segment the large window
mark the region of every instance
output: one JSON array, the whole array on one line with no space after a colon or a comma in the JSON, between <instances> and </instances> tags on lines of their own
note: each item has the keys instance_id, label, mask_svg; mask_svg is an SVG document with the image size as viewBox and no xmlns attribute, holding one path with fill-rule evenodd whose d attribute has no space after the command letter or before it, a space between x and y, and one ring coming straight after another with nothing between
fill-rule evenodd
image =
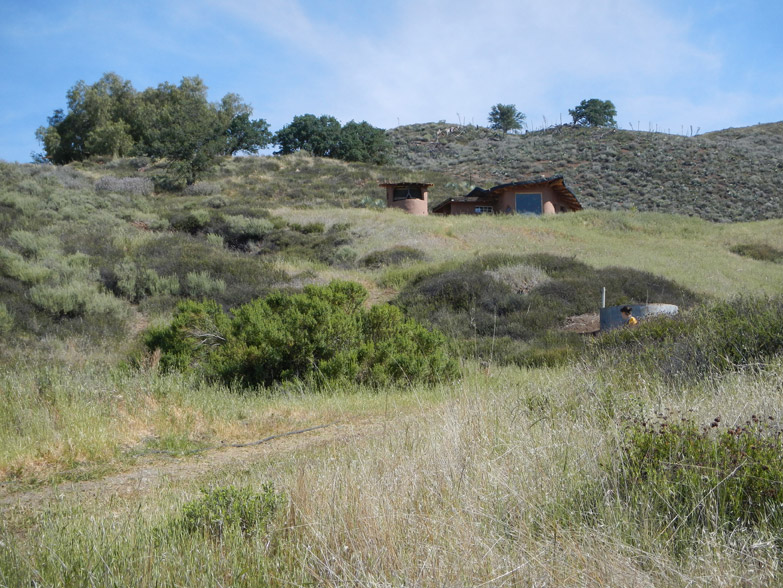
<instances>
[{"instance_id":1,"label":"large window","mask_svg":"<svg viewBox=\"0 0 783 588\"><path fill-rule=\"evenodd\" d=\"M522 214L534 214L538 215L542 214L543 207L542 204L542 194L538 193L532 193L528 194L515 194L516 202L516 212Z\"/></svg>"},{"instance_id":2,"label":"large window","mask_svg":"<svg viewBox=\"0 0 783 588\"><path fill-rule=\"evenodd\" d=\"M490 214L494 212L494 210L492 206L476 206L474 210L475 214L483 214L488 213Z\"/></svg>"},{"instance_id":3,"label":"large window","mask_svg":"<svg viewBox=\"0 0 783 588\"><path fill-rule=\"evenodd\" d=\"M398 201L410 199L423 199L421 187L398 187L394 189L393 196L393 201Z\"/></svg>"}]
</instances>

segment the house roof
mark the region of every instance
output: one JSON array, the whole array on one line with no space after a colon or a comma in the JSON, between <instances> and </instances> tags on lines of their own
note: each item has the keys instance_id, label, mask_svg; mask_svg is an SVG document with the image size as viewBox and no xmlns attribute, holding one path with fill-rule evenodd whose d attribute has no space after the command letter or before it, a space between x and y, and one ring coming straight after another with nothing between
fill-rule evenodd
<instances>
[{"instance_id":1,"label":"house roof","mask_svg":"<svg viewBox=\"0 0 783 588\"><path fill-rule=\"evenodd\" d=\"M545 185L549 187L561 197L573 211L582 210L582 207L571 190L566 184L562 175L553 176L514 182L498 185L486 190L478 187L475 188L465 196L456 198L451 198L444 201L433 207L433 213L441 212L446 210L452 202L471 202L476 203L488 201L506 190L510 188L529 188L541 185Z\"/></svg>"},{"instance_id":2,"label":"house roof","mask_svg":"<svg viewBox=\"0 0 783 588\"><path fill-rule=\"evenodd\" d=\"M385 183L380 183L379 186L382 187L431 187L435 184L430 183L408 182L389 182Z\"/></svg>"}]
</instances>

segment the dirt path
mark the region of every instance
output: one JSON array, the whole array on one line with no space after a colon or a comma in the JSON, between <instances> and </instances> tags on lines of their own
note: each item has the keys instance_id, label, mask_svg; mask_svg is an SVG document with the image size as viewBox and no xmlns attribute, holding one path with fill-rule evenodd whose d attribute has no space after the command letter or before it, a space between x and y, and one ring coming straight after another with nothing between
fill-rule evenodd
<instances>
[{"instance_id":1,"label":"dirt path","mask_svg":"<svg viewBox=\"0 0 783 588\"><path fill-rule=\"evenodd\" d=\"M259 444L245 447L223 447L209 450L187 457L172 457L160 455L146 456L128 470L92 480L63 483L27 491L17 491L9 484L0 484L0 513L9 508L30 509L54 500L74 496L86 501L94 499L109 500L114 497L125 498L147 494L165 485L214 475L223 470L256 463L270 457L331 444L355 443L365 438L380 435L389 424L388 420L378 418L350 423L332 423L317 429L295 434L281 435Z\"/></svg>"}]
</instances>

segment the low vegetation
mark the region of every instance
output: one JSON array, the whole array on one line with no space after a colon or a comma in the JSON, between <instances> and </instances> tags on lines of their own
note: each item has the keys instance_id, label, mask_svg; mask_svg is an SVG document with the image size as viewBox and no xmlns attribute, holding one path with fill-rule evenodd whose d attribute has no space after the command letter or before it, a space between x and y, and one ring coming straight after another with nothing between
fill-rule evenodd
<instances>
[{"instance_id":1,"label":"low vegetation","mask_svg":"<svg viewBox=\"0 0 783 588\"><path fill-rule=\"evenodd\" d=\"M145 336L145 343L151 353L160 353L161 366L182 371L197 368L203 376L249 387L301 379L315 387L349 382L377 386L403 381L410 383L446 381L457 376L457 364L446 354L444 337L438 331L429 331L413 320L406 319L396 307L377 304L366 311L362 306L368 293L358 284L334 281L327 286L307 286L301 294L273 294L253 301L235 310L230 318L214 301L180 303L171 325L151 329Z\"/></svg>"},{"instance_id":2,"label":"low vegetation","mask_svg":"<svg viewBox=\"0 0 783 588\"><path fill-rule=\"evenodd\" d=\"M777 124L701 137L566 127L506 136L483 129L425 124L388 133L409 168L348 163L304 155L223 159L185 190L150 182L159 165L144 157L85 161L64 166L0 165L0 585L420 585L524 585L767 586L781 583L781 414L783 383L782 223L773 207L752 209L753 222L715 224L704 220L746 218L742 201L714 196L732 160L739 169L760 153L770 155L756 171L739 175L763 192L775 188ZM461 194L473 182L502 180L549 163L519 163L546 153L591 185L587 212L551 217L414 217L376 207L381 179L435 180L440 196ZM679 317L642 320L638 327L589 337L562 331L567 318L596 312L604 286L608 304L662 302L680 305ZM604 208L648 205L664 193L660 168L669 173L687 216ZM697 156L699 165L684 166L681 153Z\"/></svg>"},{"instance_id":3,"label":"low vegetation","mask_svg":"<svg viewBox=\"0 0 783 588\"><path fill-rule=\"evenodd\" d=\"M571 359L584 343L579 336L567 336L559 331L567 317L595 311L597 295L604 286L610 294L606 304L610 306L632 301L667 300L687 308L698 300L698 296L677 284L646 272L623 267L610 267L598 270L574 259L546 254L518 255L486 255L459 265L449 264L445 267L420 274L407 284L396 301L409 315L432 324L457 341L464 354L475 354L483 361L513 362L522 365L536 365L557 363Z\"/></svg>"}]
</instances>

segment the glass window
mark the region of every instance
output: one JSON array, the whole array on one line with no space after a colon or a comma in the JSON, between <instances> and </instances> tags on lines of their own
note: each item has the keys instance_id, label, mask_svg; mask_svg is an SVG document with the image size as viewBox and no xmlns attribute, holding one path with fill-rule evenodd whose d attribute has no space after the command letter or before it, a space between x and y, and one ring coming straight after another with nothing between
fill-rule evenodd
<instances>
[{"instance_id":1,"label":"glass window","mask_svg":"<svg viewBox=\"0 0 783 588\"><path fill-rule=\"evenodd\" d=\"M515 194L516 202L516 212L522 214L534 214L538 215L542 214L543 207L542 204L542 194L538 193L532 193L528 194Z\"/></svg>"},{"instance_id":2,"label":"glass window","mask_svg":"<svg viewBox=\"0 0 783 588\"><path fill-rule=\"evenodd\" d=\"M490 214L494 212L494 210L492 206L476 206L474 212L477 214L490 213Z\"/></svg>"},{"instance_id":3,"label":"glass window","mask_svg":"<svg viewBox=\"0 0 783 588\"><path fill-rule=\"evenodd\" d=\"M423 199L422 192L421 188L417 187L398 187L394 189L393 196L393 200L396 201L411 199Z\"/></svg>"}]
</instances>

